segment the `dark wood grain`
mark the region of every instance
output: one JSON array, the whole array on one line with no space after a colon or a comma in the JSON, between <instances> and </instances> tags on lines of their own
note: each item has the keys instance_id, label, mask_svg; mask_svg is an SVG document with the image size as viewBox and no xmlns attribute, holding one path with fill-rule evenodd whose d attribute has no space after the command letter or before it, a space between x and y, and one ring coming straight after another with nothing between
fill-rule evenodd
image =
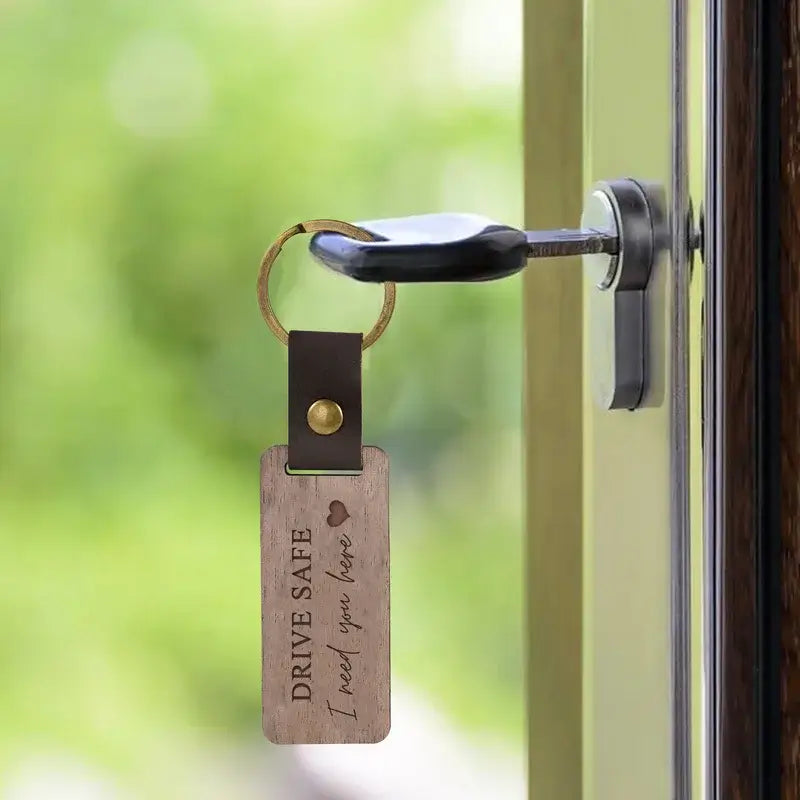
<instances>
[{"instance_id":1,"label":"dark wood grain","mask_svg":"<svg viewBox=\"0 0 800 800\"><path fill-rule=\"evenodd\" d=\"M783 0L781 33L780 184L780 273L781 295L780 328L781 353L780 392L781 492L782 594L781 635L781 762L782 796L786 798L800 798L800 0Z\"/></svg>"},{"instance_id":2,"label":"dark wood grain","mask_svg":"<svg viewBox=\"0 0 800 800\"><path fill-rule=\"evenodd\" d=\"M722 542L722 592L719 756L721 797L732 800L754 798L757 781L755 751L757 716L754 667L757 653L755 484L756 476L754 409L756 385L755 354L757 217L756 212L757 162L755 20L752 0L730 0L721 4L722 25L720 93L719 98L723 134L718 169L720 184L720 267L725 277L720 311L725 329L725 353L723 371L725 425L723 430L724 480L722 488L724 523Z\"/></svg>"},{"instance_id":3,"label":"dark wood grain","mask_svg":"<svg viewBox=\"0 0 800 800\"><path fill-rule=\"evenodd\" d=\"M724 521L722 528L720 663L719 773L721 798L800 798L800 0L729 0L718 5L723 16L719 106L724 134L717 169L721 179L719 225L721 270L725 278L720 310L725 322L723 471Z\"/></svg>"}]
</instances>

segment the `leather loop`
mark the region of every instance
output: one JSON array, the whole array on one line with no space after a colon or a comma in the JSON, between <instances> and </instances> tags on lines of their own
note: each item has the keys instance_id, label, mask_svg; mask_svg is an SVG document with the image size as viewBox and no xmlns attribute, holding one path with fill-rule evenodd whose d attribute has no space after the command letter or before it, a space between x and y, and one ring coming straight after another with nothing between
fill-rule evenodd
<instances>
[{"instance_id":1,"label":"leather loop","mask_svg":"<svg viewBox=\"0 0 800 800\"><path fill-rule=\"evenodd\" d=\"M361 371L362 334L301 331L290 331L288 339L289 364L288 387L288 467L293 470L331 470L360 471L362 467L362 416ZM338 405L343 415L342 427L328 435L316 434L309 425L307 414L312 404L320 400L330 400Z\"/></svg>"}]
</instances>

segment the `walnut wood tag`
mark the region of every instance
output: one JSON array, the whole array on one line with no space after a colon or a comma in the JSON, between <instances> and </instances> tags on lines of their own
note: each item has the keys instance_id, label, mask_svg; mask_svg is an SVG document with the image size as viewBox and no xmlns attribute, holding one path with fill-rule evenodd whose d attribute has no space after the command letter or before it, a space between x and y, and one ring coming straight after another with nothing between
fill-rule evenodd
<instances>
[{"instance_id":1,"label":"walnut wood tag","mask_svg":"<svg viewBox=\"0 0 800 800\"><path fill-rule=\"evenodd\" d=\"M350 743L375 743L387 737L390 723L388 456L379 448L363 447L363 471L357 475L287 475L287 446L275 446L261 456L262 647L263 733L276 744Z\"/></svg>"}]
</instances>

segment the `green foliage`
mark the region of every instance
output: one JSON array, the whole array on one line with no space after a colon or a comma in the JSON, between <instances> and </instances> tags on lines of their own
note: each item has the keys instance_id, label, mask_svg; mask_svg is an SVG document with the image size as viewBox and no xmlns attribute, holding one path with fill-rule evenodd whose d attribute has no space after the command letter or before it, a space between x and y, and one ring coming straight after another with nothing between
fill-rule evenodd
<instances>
[{"instance_id":1,"label":"green foliage","mask_svg":"<svg viewBox=\"0 0 800 800\"><path fill-rule=\"evenodd\" d=\"M0 232L4 246L0 311L0 769L31 748L60 745L131 771L142 770L169 731L201 726L256 736L259 724L257 458L263 447L285 439L285 352L266 330L255 304L254 280L260 255L277 233L302 218L333 217L350 220L441 210L475 211L513 223L520 215L518 100L514 86L465 86L446 57L451 23L435 2L314 2L313 13L299 13L292 1L172 2L13 0L0 8L0 146ZM393 457L394 665L397 676L416 685L463 723L515 737L521 736L521 534L519 490L520 352L519 282L482 285L401 287L395 320L365 361L365 440L385 447ZM273 299L288 327L367 328L380 305L380 289L353 284L310 265L303 242L291 242L276 268Z\"/></svg>"}]
</instances>

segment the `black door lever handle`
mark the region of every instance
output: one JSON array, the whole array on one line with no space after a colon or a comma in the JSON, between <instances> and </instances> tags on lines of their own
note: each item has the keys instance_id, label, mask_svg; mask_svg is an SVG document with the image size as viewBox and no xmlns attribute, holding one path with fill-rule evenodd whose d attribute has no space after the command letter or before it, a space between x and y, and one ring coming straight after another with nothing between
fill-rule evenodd
<instances>
[{"instance_id":1,"label":"black door lever handle","mask_svg":"<svg viewBox=\"0 0 800 800\"><path fill-rule=\"evenodd\" d=\"M310 241L310 250L313 256L327 267L356 280L368 282L464 282L496 280L521 271L529 259L604 253L612 255L619 251L617 232L586 229L524 232L481 216L469 214L440 213L355 223L377 237L374 242L361 242L336 233L316 233Z\"/></svg>"}]
</instances>

